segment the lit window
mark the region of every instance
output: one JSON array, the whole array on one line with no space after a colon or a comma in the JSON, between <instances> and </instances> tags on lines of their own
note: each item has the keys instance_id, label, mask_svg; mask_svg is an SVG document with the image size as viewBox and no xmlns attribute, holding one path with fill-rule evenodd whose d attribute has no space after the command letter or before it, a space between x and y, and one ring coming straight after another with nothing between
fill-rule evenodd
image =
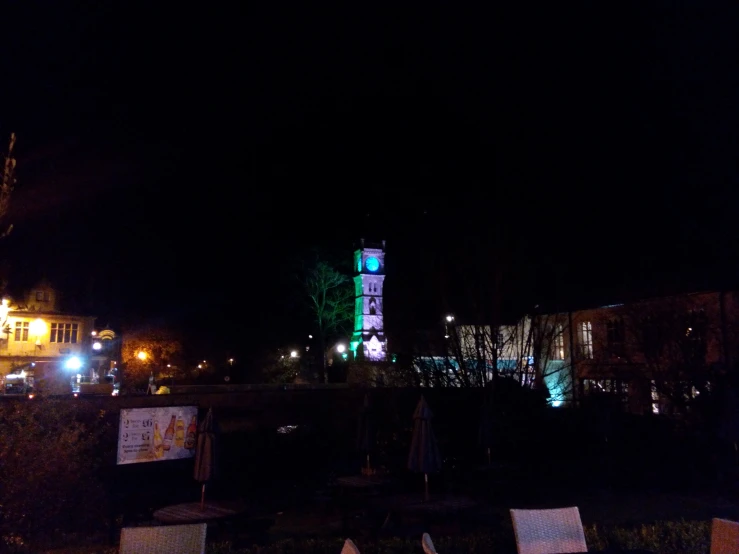
<instances>
[{"instance_id":1,"label":"lit window","mask_svg":"<svg viewBox=\"0 0 739 554\"><path fill-rule=\"evenodd\" d=\"M652 413L656 414L660 414L660 396L657 387L656 381L652 380L651 383L651 391L652 409Z\"/></svg>"},{"instance_id":2,"label":"lit window","mask_svg":"<svg viewBox=\"0 0 739 554\"><path fill-rule=\"evenodd\" d=\"M557 360L564 360L564 343L563 330L561 325L557 325L554 330L554 334L552 340L552 359Z\"/></svg>"},{"instance_id":3,"label":"lit window","mask_svg":"<svg viewBox=\"0 0 739 554\"><path fill-rule=\"evenodd\" d=\"M589 359L593 359L593 349L592 326L591 321L579 322L579 342L580 354L582 358Z\"/></svg>"},{"instance_id":4,"label":"lit window","mask_svg":"<svg viewBox=\"0 0 739 554\"><path fill-rule=\"evenodd\" d=\"M77 343L78 335L78 323L52 323L51 326L50 343L69 343L73 344Z\"/></svg>"},{"instance_id":5,"label":"lit window","mask_svg":"<svg viewBox=\"0 0 739 554\"><path fill-rule=\"evenodd\" d=\"M29 334L29 322L15 322L15 333L14 337L15 341L22 342L27 342Z\"/></svg>"}]
</instances>

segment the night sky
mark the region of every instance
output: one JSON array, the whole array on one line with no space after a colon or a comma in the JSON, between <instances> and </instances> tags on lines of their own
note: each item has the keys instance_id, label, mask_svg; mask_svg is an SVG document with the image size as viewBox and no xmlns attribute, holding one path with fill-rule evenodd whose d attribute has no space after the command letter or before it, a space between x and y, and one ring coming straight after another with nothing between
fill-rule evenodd
<instances>
[{"instance_id":1,"label":"night sky","mask_svg":"<svg viewBox=\"0 0 739 554\"><path fill-rule=\"evenodd\" d=\"M435 325L445 311L474 314L461 283L485 281L502 267L504 302L512 307L563 304L687 288L737 285L738 228L739 86L736 3L625 2L608 7L591 3L500 3L485 9L442 5L311 5L275 3L157 8L151 4L99 2L15 2L3 9L0 103L0 138L17 132L18 184L9 219L16 227L0 248L11 291L45 276L62 290L68 308L99 315L103 323L134 326L156 321L186 329L197 355L250 355L308 334L294 293L291 269L306 249L317 247L350 258L355 239L388 239L387 330Z\"/></svg>"}]
</instances>

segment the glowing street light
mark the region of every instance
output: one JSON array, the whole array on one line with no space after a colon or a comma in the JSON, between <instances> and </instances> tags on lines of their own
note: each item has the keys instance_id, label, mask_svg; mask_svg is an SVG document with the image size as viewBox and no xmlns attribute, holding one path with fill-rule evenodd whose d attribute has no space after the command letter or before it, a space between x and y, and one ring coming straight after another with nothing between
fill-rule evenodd
<instances>
[{"instance_id":1,"label":"glowing street light","mask_svg":"<svg viewBox=\"0 0 739 554\"><path fill-rule=\"evenodd\" d=\"M337 352L340 353L340 354L345 352L346 348L347 347L343 344L338 344L336 347Z\"/></svg>"},{"instance_id":2,"label":"glowing street light","mask_svg":"<svg viewBox=\"0 0 739 554\"><path fill-rule=\"evenodd\" d=\"M142 361L144 361L146 360L148 356L147 356L146 352L142 351L139 351L137 354L137 358Z\"/></svg>"},{"instance_id":3,"label":"glowing street light","mask_svg":"<svg viewBox=\"0 0 739 554\"><path fill-rule=\"evenodd\" d=\"M298 356L298 352L294 350L290 352L290 357L293 358L297 358Z\"/></svg>"},{"instance_id":4,"label":"glowing street light","mask_svg":"<svg viewBox=\"0 0 739 554\"><path fill-rule=\"evenodd\" d=\"M72 370L77 370L81 368L82 364L81 360L79 358L75 357L70 357L65 364L65 368Z\"/></svg>"},{"instance_id":5,"label":"glowing street light","mask_svg":"<svg viewBox=\"0 0 739 554\"><path fill-rule=\"evenodd\" d=\"M449 323L453 322L455 318L454 317L453 315L447 315L446 317L446 321Z\"/></svg>"},{"instance_id":6,"label":"glowing street light","mask_svg":"<svg viewBox=\"0 0 739 554\"><path fill-rule=\"evenodd\" d=\"M94 350L98 351L102 349L102 345L101 343L96 341L97 342L94 342L92 346L93 350Z\"/></svg>"},{"instance_id":7,"label":"glowing street light","mask_svg":"<svg viewBox=\"0 0 739 554\"><path fill-rule=\"evenodd\" d=\"M29 330L31 334L38 337L45 334L47 327L45 322L41 319L37 319L31 322L29 326Z\"/></svg>"},{"instance_id":8,"label":"glowing street light","mask_svg":"<svg viewBox=\"0 0 739 554\"><path fill-rule=\"evenodd\" d=\"M40 337L46 334L47 330L47 324L40 318L33 321L29 324L29 330L32 336L37 337L35 342L36 346L40 346L41 342Z\"/></svg>"}]
</instances>

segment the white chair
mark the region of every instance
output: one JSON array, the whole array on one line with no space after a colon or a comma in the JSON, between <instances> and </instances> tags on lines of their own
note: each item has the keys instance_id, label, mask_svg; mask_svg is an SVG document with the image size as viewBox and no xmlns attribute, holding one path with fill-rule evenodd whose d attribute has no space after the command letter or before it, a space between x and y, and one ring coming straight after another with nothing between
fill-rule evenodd
<instances>
[{"instance_id":1,"label":"white chair","mask_svg":"<svg viewBox=\"0 0 739 554\"><path fill-rule=\"evenodd\" d=\"M340 554L361 554L358 548L355 544L351 539L346 539Z\"/></svg>"},{"instance_id":2,"label":"white chair","mask_svg":"<svg viewBox=\"0 0 739 554\"><path fill-rule=\"evenodd\" d=\"M710 545L710 554L739 554L739 522L732 521L718 518L713 518L712 523Z\"/></svg>"},{"instance_id":3,"label":"white chair","mask_svg":"<svg viewBox=\"0 0 739 554\"><path fill-rule=\"evenodd\" d=\"M203 523L199 524L173 525L152 527L139 527L123 528L121 533L120 548L120 554L205 554L206 531L207 525Z\"/></svg>"},{"instance_id":4,"label":"white chair","mask_svg":"<svg viewBox=\"0 0 739 554\"><path fill-rule=\"evenodd\" d=\"M434 546L432 539L428 533L423 533L422 538L422 545L424 554L438 554L438 553Z\"/></svg>"},{"instance_id":5,"label":"white chair","mask_svg":"<svg viewBox=\"0 0 739 554\"><path fill-rule=\"evenodd\" d=\"M510 509L516 541L518 554L555 554L579 552L588 552L578 507L567 507L569 508L534 510Z\"/></svg>"}]
</instances>

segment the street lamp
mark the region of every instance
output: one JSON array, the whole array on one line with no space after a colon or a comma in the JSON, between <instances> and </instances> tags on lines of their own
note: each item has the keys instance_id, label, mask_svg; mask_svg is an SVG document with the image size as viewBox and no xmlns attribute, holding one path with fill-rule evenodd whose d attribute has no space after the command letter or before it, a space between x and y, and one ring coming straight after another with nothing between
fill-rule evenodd
<instances>
[{"instance_id":1,"label":"street lamp","mask_svg":"<svg viewBox=\"0 0 739 554\"><path fill-rule=\"evenodd\" d=\"M345 352L346 348L346 346L345 345L340 343L336 347L337 352L341 354Z\"/></svg>"},{"instance_id":2,"label":"street lamp","mask_svg":"<svg viewBox=\"0 0 739 554\"><path fill-rule=\"evenodd\" d=\"M445 325L445 336L444 334L445 339L449 339L450 337L449 328L449 324L453 323L455 319L453 315L449 314L445 317L446 322Z\"/></svg>"},{"instance_id":3,"label":"street lamp","mask_svg":"<svg viewBox=\"0 0 739 554\"><path fill-rule=\"evenodd\" d=\"M294 350L290 352L290 357L293 358L297 358L298 356L298 352Z\"/></svg>"},{"instance_id":4,"label":"street lamp","mask_svg":"<svg viewBox=\"0 0 739 554\"><path fill-rule=\"evenodd\" d=\"M36 346L40 346L40 337L46 334L47 327L45 322L39 318L30 323L29 330L32 335L36 337Z\"/></svg>"},{"instance_id":5,"label":"street lamp","mask_svg":"<svg viewBox=\"0 0 739 554\"><path fill-rule=\"evenodd\" d=\"M142 361L144 361L146 360L148 356L146 352L142 351L139 351L137 354L137 358Z\"/></svg>"}]
</instances>

